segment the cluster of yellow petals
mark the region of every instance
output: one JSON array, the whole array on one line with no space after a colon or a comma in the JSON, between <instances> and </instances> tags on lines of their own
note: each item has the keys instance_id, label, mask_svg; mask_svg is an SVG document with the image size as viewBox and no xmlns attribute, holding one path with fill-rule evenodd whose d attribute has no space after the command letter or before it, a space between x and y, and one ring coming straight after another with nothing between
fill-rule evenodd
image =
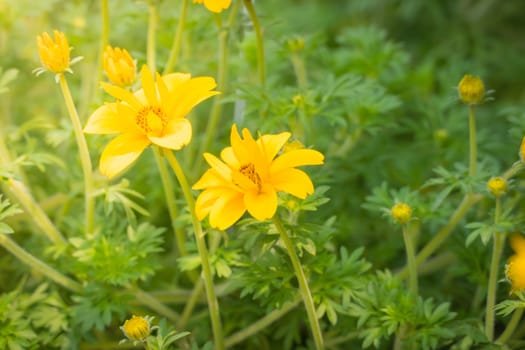
<instances>
[{"instance_id":1,"label":"cluster of yellow petals","mask_svg":"<svg viewBox=\"0 0 525 350\"><path fill-rule=\"evenodd\" d=\"M226 9L230 6L231 2L231 0L193 0L194 3L200 3L198 4L204 3L204 6L210 11L217 13L221 12L221 11Z\"/></svg>"},{"instance_id":2,"label":"cluster of yellow petals","mask_svg":"<svg viewBox=\"0 0 525 350\"><path fill-rule=\"evenodd\" d=\"M458 86L459 97L465 104L472 105L481 103L483 100L485 91L483 82L479 77L475 77L468 74L463 77Z\"/></svg>"},{"instance_id":3,"label":"cluster of yellow petals","mask_svg":"<svg viewBox=\"0 0 525 350\"><path fill-rule=\"evenodd\" d=\"M141 71L142 88L133 93L123 88L106 83L101 83L104 90L117 99L117 102L107 103L95 110L89 118L84 129L84 133L101 134L119 134L106 147L102 153L99 166L100 172L110 178L114 177L123 171L137 159L146 147L152 144L168 149L177 150L188 144L192 136L192 128L190 122L185 118L194 106L206 99L219 93L213 90L216 86L215 80L210 77L203 77L191 78L191 74L173 73L161 77L157 72L155 80L148 67L144 65Z\"/></svg>"},{"instance_id":4,"label":"cluster of yellow petals","mask_svg":"<svg viewBox=\"0 0 525 350\"><path fill-rule=\"evenodd\" d=\"M121 87L126 87L132 85L136 78L136 66L135 62L127 50L116 47L114 48L108 45L105 49L103 56L103 64L105 73L109 80L114 84Z\"/></svg>"},{"instance_id":5,"label":"cluster of yellow petals","mask_svg":"<svg viewBox=\"0 0 525 350\"><path fill-rule=\"evenodd\" d=\"M511 292L525 291L525 238L519 234L515 234L510 237L510 244L515 254L509 258L506 268L505 273L507 278L511 284Z\"/></svg>"},{"instance_id":6,"label":"cluster of yellow petals","mask_svg":"<svg viewBox=\"0 0 525 350\"><path fill-rule=\"evenodd\" d=\"M396 222L401 224L405 224L410 221L412 213L410 206L404 203L398 203L393 206L391 210L391 214L393 218Z\"/></svg>"},{"instance_id":7,"label":"cluster of yellow petals","mask_svg":"<svg viewBox=\"0 0 525 350\"><path fill-rule=\"evenodd\" d=\"M307 174L294 167L306 165L318 165L323 163L325 157L319 152L314 150L294 148L286 152L279 153L290 137L290 133L271 134L261 135L256 141L247 129L242 129L242 139L235 124L230 134L231 146L223 149L220 155L220 159L208 153L203 154L211 168L194 184L193 189L202 190L196 201L196 212L200 221L209 215L210 226L224 230L234 224L246 211L256 219L261 221L273 217L277 208L277 192L285 192L302 199L313 192L314 188L311 180Z\"/></svg>"},{"instance_id":8,"label":"cluster of yellow petals","mask_svg":"<svg viewBox=\"0 0 525 350\"><path fill-rule=\"evenodd\" d=\"M62 73L68 70L70 65L70 48L66 36L61 32L57 30L54 30L54 40L46 31L39 36L37 36L37 46L40 59L44 68L53 73Z\"/></svg>"},{"instance_id":9,"label":"cluster of yellow petals","mask_svg":"<svg viewBox=\"0 0 525 350\"><path fill-rule=\"evenodd\" d=\"M124 325L120 327L123 332L128 339L132 341L139 341L143 342L149 336L151 331L149 322L145 318L133 315L131 319L125 321Z\"/></svg>"}]
</instances>

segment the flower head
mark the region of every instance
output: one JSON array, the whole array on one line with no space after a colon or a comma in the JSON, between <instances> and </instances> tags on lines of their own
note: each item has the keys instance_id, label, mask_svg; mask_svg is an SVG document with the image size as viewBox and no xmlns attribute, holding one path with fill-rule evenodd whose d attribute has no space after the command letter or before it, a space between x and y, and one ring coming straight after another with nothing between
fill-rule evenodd
<instances>
[{"instance_id":1,"label":"flower head","mask_svg":"<svg viewBox=\"0 0 525 350\"><path fill-rule=\"evenodd\" d=\"M484 97L484 85L482 80L478 77L474 77L468 74L463 77L458 86L459 96L460 98L465 104L472 105L478 104L482 102Z\"/></svg>"},{"instance_id":2,"label":"flower head","mask_svg":"<svg viewBox=\"0 0 525 350\"><path fill-rule=\"evenodd\" d=\"M114 48L108 45L105 50L103 56L103 60L104 70L108 78L113 84L121 87L125 87L133 84L136 77L136 66L135 62L127 50L116 47Z\"/></svg>"},{"instance_id":3,"label":"flower head","mask_svg":"<svg viewBox=\"0 0 525 350\"><path fill-rule=\"evenodd\" d=\"M504 178L500 177L493 177L488 181L487 186L488 190L496 197L498 197L504 194L507 190L507 182Z\"/></svg>"},{"instance_id":4,"label":"flower head","mask_svg":"<svg viewBox=\"0 0 525 350\"><path fill-rule=\"evenodd\" d=\"M256 141L247 129L242 129L242 139L235 124L231 131L231 146L222 150L220 159L208 153L203 154L211 168L194 184L193 189L204 190L196 200L196 212L200 221L209 215L210 225L224 230L232 225L247 211L255 218L260 221L273 217L277 208L277 192L286 192L299 198L303 199L314 191L312 182L307 174L295 167L305 165L318 165L323 163L324 157L320 152L309 149L295 149L285 152L279 153L291 135L287 133L261 135Z\"/></svg>"},{"instance_id":5,"label":"flower head","mask_svg":"<svg viewBox=\"0 0 525 350\"><path fill-rule=\"evenodd\" d=\"M77 57L70 61L70 51L71 49L68 43L67 39L63 33L57 30L54 30L54 40L46 31L39 36L37 36L37 47L41 62L43 66L34 70L34 72L38 75L46 71L49 71L58 74L62 73L66 71L71 72L70 66L79 61L83 57Z\"/></svg>"},{"instance_id":6,"label":"flower head","mask_svg":"<svg viewBox=\"0 0 525 350\"><path fill-rule=\"evenodd\" d=\"M391 214L393 218L396 222L401 224L405 224L411 219L411 215L412 213L411 209L407 204L403 203L398 203L393 206L391 210Z\"/></svg>"},{"instance_id":7,"label":"flower head","mask_svg":"<svg viewBox=\"0 0 525 350\"><path fill-rule=\"evenodd\" d=\"M145 148L151 144L174 150L178 150L190 142L192 135L191 124L185 117L191 110L195 106L202 101L220 92L212 91L216 85L215 80L210 77L191 78L190 74L174 73L161 77L157 72L155 81L147 66L143 66L141 72L142 88L134 93L120 87L106 83L101 84L105 91L116 98L118 102L108 103L95 110L88 120L83 132L95 134L120 134L109 143L102 153L99 166L100 172L110 178L114 177L125 169L137 159Z\"/></svg>"},{"instance_id":8,"label":"flower head","mask_svg":"<svg viewBox=\"0 0 525 350\"><path fill-rule=\"evenodd\" d=\"M520 291L525 291L525 238L519 234L515 234L510 237L510 244L515 253L514 255L510 257L505 270L506 277L511 284L511 292Z\"/></svg>"},{"instance_id":9,"label":"flower head","mask_svg":"<svg viewBox=\"0 0 525 350\"><path fill-rule=\"evenodd\" d=\"M210 11L218 13L226 9L230 6L231 2L231 0L193 0L194 3L204 3L205 7Z\"/></svg>"},{"instance_id":10,"label":"flower head","mask_svg":"<svg viewBox=\"0 0 525 350\"><path fill-rule=\"evenodd\" d=\"M124 334L129 340L133 341L137 341L144 342L150 334L151 330L150 323L147 317L146 318L133 315L131 319L126 320L120 328Z\"/></svg>"},{"instance_id":11,"label":"flower head","mask_svg":"<svg viewBox=\"0 0 525 350\"><path fill-rule=\"evenodd\" d=\"M525 162L525 137L523 137L522 140L520 147L519 154L520 160L523 162Z\"/></svg>"}]
</instances>

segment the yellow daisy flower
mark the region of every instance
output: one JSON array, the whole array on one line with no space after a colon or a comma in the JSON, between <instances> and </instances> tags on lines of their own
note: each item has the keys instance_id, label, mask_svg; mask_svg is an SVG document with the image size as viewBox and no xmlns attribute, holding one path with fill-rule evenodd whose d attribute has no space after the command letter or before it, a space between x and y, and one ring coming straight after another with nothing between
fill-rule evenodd
<instances>
[{"instance_id":1,"label":"yellow daisy flower","mask_svg":"<svg viewBox=\"0 0 525 350\"><path fill-rule=\"evenodd\" d=\"M134 341L144 342L149 335L151 331L150 327L150 323L147 318L142 317L133 315L132 318L125 321L123 326L120 327L124 334L129 340Z\"/></svg>"},{"instance_id":2,"label":"yellow daisy flower","mask_svg":"<svg viewBox=\"0 0 525 350\"><path fill-rule=\"evenodd\" d=\"M460 99L466 104L470 105L474 105L483 102L485 91L483 82L479 77L475 77L469 74L468 74L463 77L458 86L458 90Z\"/></svg>"},{"instance_id":3,"label":"yellow daisy flower","mask_svg":"<svg viewBox=\"0 0 525 350\"><path fill-rule=\"evenodd\" d=\"M231 226L247 211L255 218L260 221L274 217L277 207L277 192L286 192L302 199L313 192L314 188L308 175L295 167L305 165L318 165L323 163L324 157L320 152L308 149L295 149L278 154L292 134L285 132L273 135L262 135L256 141L247 129L242 130L242 139L235 124L231 131L231 146L222 150L221 155L222 160L208 153L203 155L211 167L194 185L193 189L204 190L198 197L196 203L196 212L200 221L209 215L210 225L223 230Z\"/></svg>"},{"instance_id":4,"label":"yellow daisy flower","mask_svg":"<svg viewBox=\"0 0 525 350\"><path fill-rule=\"evenodd\" d=\"M519 234L515 234L510 237L510 244L515 254L510 257L505 271L506 277L511 284L511 292L520 291L525 291L525 238Z\"/></svg>"},{"instance_id":5,"label":"yellow daisy flower","mask_svg":"<svg viewBox=\"0 0 525 350\"><path fill-rule=\"evenodd\" d=\"M76 57L70 60L70 50L72 49L69 45L68 41L64 33L57 30L54 30L52 38L47 32L44 32L36 38L37 42L37 47L42 66L32 71L38 76L46 71L49 71L58 74L66 72L66 71L72 73L70 66L76 63L82 59L82 57Z\"/></svg>"},{"instance_id":6,"label":"yellow daisy flower","mask_svg":"<svg viewBox=\"0 0 525 350\"><path fill-rule=\"evenodd\" d=\"M101 134L120 134L109 143L102 153L99 166L100 172L110 178L114 177L124 170L135 161L147 146L154 144L167 149L178 150L190 142L192 135L192 128L190 123L185 117L191 110L195 106L202 101L220 92L210 91L216 87L216 81L210 77L203 77L191 78L191 74L174 73L161 77L157 72L155 81L151 72L145 64L141 71L142 89L132 93L120 87L106 83L101 83L104 90L119 101L112 103L107 103L95 110L88 120L84 129L84 133Z\"/></svg>"},{"instance_id":7,"label":"yellow daisy flower","mask_svg":"<svg viewBox=\"0 0 525 350\"><path fill-rule=\"evenodd\" d=\"M218 13L225 9L226 9L230 6L231 2L231 0L193 0L194 3L200 3L198 4L204 3L205 7L210 11Z\"/></svg>"},{"instance_id":8,"label":"yellow daisy flower","mask_svg":"<svg viewBox=\"0 0 525 350\"><path fill-rule=\"evenodd\" d=\"M114 84L121 87L125 87L133 84L135 80L136 70L135 62L127 50L116 47L114 48L108 45L105 49L103 56L103 62L104 70L109 80Z\"/></svg>"}]
</instances>

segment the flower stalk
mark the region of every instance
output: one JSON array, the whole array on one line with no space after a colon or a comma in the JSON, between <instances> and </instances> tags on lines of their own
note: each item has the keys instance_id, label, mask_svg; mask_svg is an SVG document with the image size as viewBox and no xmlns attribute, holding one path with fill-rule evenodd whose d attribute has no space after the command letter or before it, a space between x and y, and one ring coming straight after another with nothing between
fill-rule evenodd
<instances>
[{"instance_id":1,"label":"flower stalk","mask_svg":"<svg viewBox=\"0 0 525 350\"><path fill-rule=\"evenodd\" d=\"M403 236L405 245L407 260L408 273L409 289L412 294L417 297L418 293L418 288L417 265L415 256L415 252L413 240L408 229L408 225L406 223L402 225Z\"/></svg>"},{"instance_id":2,"label":"flower stalk","mask_svg":"<svg viewBox=\"0 0 525 350\"><path fill-rule=\"evenodd\" d=\"M469 147L470 151L469 156L469 176L473 178L476 174L477 160L477 152L476 129L476 124L474 110L474 106L469 104Z\"/></svg>"},{"instance_id":3,"label":"flower stalk","mask_svg":"<svg viewBox=\"0 0 525 350\"><path fill-rule=\"evenodd\" d=\"M175 66L178 62L180 51L181 44L186 20L187 11L189 0L182 0L181 10L174 39L169 55L168 60L166 64L164 69L163 74L168 74L166 73L172 72Z\"/></svg>"},{"instance_id":4,"label":"flower stalk","mask_svg":"<svg viewBox=\"0 0 525 350\"><path fill-rule=\"evenodd\" d=\"M259 79L261 86L265 86L265 75L266 77L265 68L265 59L264 44L263 35L259 20L256 13L253 5L252 0L243 0L246 9L249 15L252 22L256 37L257 43L257 53L258 71Z\"/></svg>"},{"instance_id":5,"label":"flower stalk","mask_svg":"<svg viewBox=\"0 0 525 350\"><path fill-rule=\"evenodd\" d=\"M315 309L315 307L307 279L299 259L295 250L294 244L292 240L288 235L283 225L277 216L273 216L273 222L280 234L280 237L284 244L287 250L294 269L295 274L299 284L300 293L304 303L310 325L310 328L313 335L316 348L318 350L324 349L322 332L318 320Z\"/></svg>"}]
</instances>

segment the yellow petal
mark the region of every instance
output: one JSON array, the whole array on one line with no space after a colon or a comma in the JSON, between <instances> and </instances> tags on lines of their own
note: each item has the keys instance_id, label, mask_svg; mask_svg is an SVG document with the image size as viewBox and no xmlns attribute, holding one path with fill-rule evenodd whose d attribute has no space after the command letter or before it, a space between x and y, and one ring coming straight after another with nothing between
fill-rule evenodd
<instances>
[{"instance_id":1,"label":"yellow petal","mask_svg":"<svg viewBox=\"0 0 525 350\"><path fill-rule=\"evenodd\" d=\"M136 110L140 110L143 106L140 102L135 95L127 90L117 86L102 82L101 85L106 92L114 97L119 100L127 102L130 106Z\"/></svg>"},{"instance_id":2,"label":"yellow petal","mask_svg":"<svg viewBox=\"0 0 525 350\"><path fill-rule=\"evenodd\" d=\"M233 169L238 169L241 165L237 158L236 157L232 147L227 147L222 150L220 155L223 161L229 166Z\"/></svg>"},{"instance_id":3,"label":"yellow petal","mask_svg":"<svg viewBox=\"0 0 525 350\"><path fill-rule=\"evenodd\" d=\"M208 10L213 12L218 13L225 9L226 9L230 6L231 2L231 0L204 0L204 4Z\"/></svg>"},{"instance_id":4,"label":"yellow petal","mask_svg":"<svg viewBox=\"0 0 525 350\"><path fill-rule=\"evenodd\" d=\"M232 149L236 157L240 164L246 164L251 161L251 157L248 151L244 145L244 141L241 138L238 132L237 128L235 124L233 124L230 135L230 141Z\"/></svg>"},{"instance_id":5,"label":"yellow petal","mask_svg":"<svg viewBox=\"0 0 525 350\"><path fill-rule=\"evenodd\" d=\"M525 238L520 234L514 234L509 237L511 248L512 246L513 251L519 254L525 253Z\"/></svg>"},{"instance_id":6,"label":"yellow petal","mask_svg":"<svg viewBox=\"0 0 525 350\"><path fill-rule=\"evenodd\" d=\"M231 191L224 194L216 200L209 214L210 225L221 230L225 230L231 226L243 215L246 210L243 200L242 193Z\"/></svg>"},{"instance_id":7,"label":"yellow petal","mask_svg":"<svg viewBox=\"0 0 525 350\"><path fill-rule=\"evenodd\" d=\"M141 72L142 90L143 90L149 105L156 106L158 105L158 98L155 83L153 79L152 73L146 64L142 66Z\"/></svg>"},{"instance_id":8,"label":"yellow petal","mask_svg":"<svg viewBox=\"0 0 525 350\"><path fill-rule=\"evenodd\" d=\"M262 135L260 139L257 141L261 146L261 147L265 152L267 157L267 161L270 163L274 158L290 137L292 135L288 132L284 132L279 134L274 135L268 134L270 135Z\"/></svg>"},{"instance_id":9,"label":"yellow petal","mask_svg":"<svg viewBox=\"0 0 525 350\"><path fill-rule=\"evenodd\" d=\"M214 79L210 77L200 77L191 79L183 83L172 91L170 93L171 97L169 105L166 107L168 118L183 118L189 113L194 106L206 99L219 93L216 91L209 91L217 87Z\"/></svg>"},{"instance_id":10,"label":"yellow petal","mask_svg":"<svg viewBox=\"0 0 525 350\"><path fill-rule=\"evenodd\" d=\"M314 189L312 182L308 175L302 171L298 169L292 168L288 168L272 175L272 179L271 180L272 184L276 190L286 192L295 196L302 199L306 198L306 196L313 193Z\"/></svg>"},{"instance_id":11,"label":"yellow petal","mask_svg":"<svg viewBox=\"0 0 525 350\"><path fill-rule=\"evenodd\" d=\"M217 199L220 195L214 189L210 189L204 191L200 193L196 200L195 207L196 214L198 219L202 221L209 213L213 205Z\"/></svg>"},{"instance_id":12,"label":"yellow petal","mask_svg":"<svg viewBox=\"0 0 525 350\"><path fill-rule=\"evenodd\" d=\"M191 74L183 73L172 73L165 75L161 78L168 90L168 91L172 91L183 83L191 78Z\"/></svg>"},{"instance_id":13,"label":"yellow petal","mask_svg":"<svg viewBox=\"0 0 525 350\"><path fill-rule=\"evenodd\" d=\"M89 118L83 131L86 133L97 134L108 134L132 132L137 130L134 120L134 115L132 109L120 103L108 103L96 109Z\"/></svg>"},{"instance_id":14,"label":"yellow petal","mask_svg":"<svg viewBox=\"0 0 525 350\"><path fill-rule=\"evenodd\" d=\"M277 207L277 194L274 189L270 186L265 186L260 192L254 191L250 191L244 194L244 203L249 213L256 219L262 221L273 217L276 211Z\"/></svg>"},{"instance_id":15,"label":"yellow petal","mask_svg":"<svg viewBox=\"0 0 525 350\"><path fill-rule=\"evenodd\" d=\"M113 139L106 147L101 155L99 168L101 173L105 175L109 178L111 178L117 175L124 170L138 158L142 152L150 143L150 141L142 135L132 134L122 134Z\"/></svg>"},{"instance_id":16,"label":"yellow petal","mask_svg":"<svg viewBox=\"0 0 525 350\"><path fill-rule=\"evenodd\" d=\"M299 166L308 165L316 165L323 164L324 158L323 154L317 151L309 149L297 149L284 153L278 157L272 162L271 167L272 174L280 171L287 168L291 168Z\"/></svg>"},{"instance_id":17,"label":"yellow petal","mask_svg":"<svg viewBox=\"0 0 525 350\"><path fill-rule=\"evenodd\" d=\"M149 140L153 143L162 147L170 149L177 150L188 144L191 140L192 134L192 130L191 123L186 119L179 118L169 121L164 130L163 136L157 137L152 135L148 135Z\"/></svg>"},{"instance_id":18,"label":"yellow petal","mask_svg":"<svg viewBox=\"0 0 525 350\"><path fill-rule=\"evenodd\" d=\"M211 187L228 186L229 182L223 177L213 168L207 170L201 177L191 188L195 190L200 190Z\"/></svg>"},{"instance_id":19,"label":"yellow petal","mask_svg":"<svg viewBox=\"0 0 525 350\"><path fill-rule=\"evenodd\" d=\"M209 153L204 153L204 157L208 164L213 168L222 176L226 179L230 179L232 170L225 164L219 159L213 155Z\"/></svg>"}]
</instances>

